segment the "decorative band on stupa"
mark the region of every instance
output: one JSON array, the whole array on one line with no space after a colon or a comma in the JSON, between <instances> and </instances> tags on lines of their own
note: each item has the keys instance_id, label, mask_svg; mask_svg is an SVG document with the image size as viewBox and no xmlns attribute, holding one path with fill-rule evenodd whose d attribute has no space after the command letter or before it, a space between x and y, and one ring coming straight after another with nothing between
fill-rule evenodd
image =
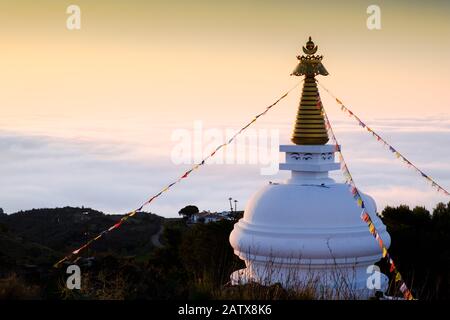
<instances>
[{"instance_id":1,"label":"decorative band on stupa","mask_svg":"<svg viewBox=\"0 0 450 320\"><path fill-rule=\"evenodd\" d=\"M291 141L297 145L323 145L327 143L329 139L325 124L325 120L323 115L318 88L315 78L316 75L328 75L327 71L321 62L323 57L315 54L318 48L309 36L309 40L303 48L303 52L307 55L297 56L299 63L291 75L300 76L305 76L300 103L297 114L297 116Z\"/></svg>"}]
</instances>

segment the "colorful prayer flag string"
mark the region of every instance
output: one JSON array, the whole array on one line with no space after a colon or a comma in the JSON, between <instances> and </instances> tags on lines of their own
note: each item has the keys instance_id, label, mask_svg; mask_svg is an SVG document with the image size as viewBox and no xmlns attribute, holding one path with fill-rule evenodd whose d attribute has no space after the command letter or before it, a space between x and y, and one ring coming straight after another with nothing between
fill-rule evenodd
<instances>
[{"instance_id":1,"label":"colorful prayer flag string","mask_svg":"<svg viewBox=\"0 0 450 320\"><path fill-rule=\"evenodd\" d=\"M390 271L395 279L395 283L399 285L404 298L408 300L412 300L414 299L412 294L403 280L400 273L395 266L393 259L389 256L388 248L386 247L366 209L364 201L359 191L349 170L339 146L340 146L335 135L332 127L325 110L320 100L320 96L318 96L325 122L333 142L341 164L341 169L346 180L345 183L349 185L349 190L356 201L358 206L362 209L361 216L360 218L367 224L370 232L377 242L382 252L382 257L386 259L390 267Z\"/></svg>"},{"instance_id":2,"label":"colorful prayer flag string","mask_svg":"<svg viewBox=\"0 0 450 320\"><path fill-rule=\"evenodd\" d=\"M430 183L432 187L436 189L438 192L442 192L449 197L450 193L436 182L428 175L426 174L404 156L393 147L384 139L372 129L368 126L356 115L343 104L341 100L340 100L317 80L316 80L323 89L332 96L341 107L340 109L358 122L359 126L366 129L376 140L382 143L386 146L391 153L393 153L396 158L402 160L408 167L412 168L417 172Z\"/></svg>"},{"instance_id":3,"label":"colorful prayer flag string","mask_svg":"<svg viewBox=\"0 0 450 320\"><path fill-rule=\"evenodd\" d=\"M208 159L214 156L216 152L230 144L234 141L236 137L255 122L262 116L266 114L270 109L276 105L282 100L287 97L289 93L299 86L302 81L299 81L285 93L262 112L258 114L249 122L234 134L226 143L219 145L216 149L197 164L196 164L190 169L185 172L176 180L166 186L162 190L145 201L141 206L134 210L125 214L119 221L93 238L77 249L72 251L71 253L62 259L55 263L54 267L58 267L65 261L69 261L93 243L101 238L106 234L120 227L124 221L133 216L140 211L163 193L168 191L172 187L188 176L193 171L204 165Z\"/></svg>"}]
</instances>

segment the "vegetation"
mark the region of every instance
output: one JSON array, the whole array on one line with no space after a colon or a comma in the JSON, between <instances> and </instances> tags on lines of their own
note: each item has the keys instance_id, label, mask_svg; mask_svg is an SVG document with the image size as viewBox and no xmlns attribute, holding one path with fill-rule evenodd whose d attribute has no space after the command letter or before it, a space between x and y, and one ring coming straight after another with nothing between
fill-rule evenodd
<instances>
[{"instance_id":1,"label":"vegetation","mask_svg":"<svg viewBox=\"0 0 450 320\"><path fill-rule=\"evenodd\" d=\"M188 219L192 216L200 212L197 206L191 205L189 205L183 208L178 212L183 218L187 218Z\"/></svg>"},{"instance_id":2,"label":"vegetation","mask_svg":"<svg viewBox=\"0 0 450 320\"><path fill-rule=\"evenodd\" d=\"M395 208L387 207L383 210L381 216L392 238L390 253L394 257L403 277L408 280L408 285L414 289L415 295L424 300L433 299L450 299L450 249L448 245L450 241L450 202L446 205L440 202L433 211L432 215L424 207L416 207L412 209L403 205Z\"/></svg>"},{"instance_id":3,"label":"vegetation","mask_svg":"<svg viewBox=\"0 0 450 320\"><path fill-rule=\"evenodd\" d=\"M149 213L139 213L135 219L129 219L121 230L110 235L87 251L77 263L81 267L82 275L81 290L68 290L65 286L65 268L53 269L52 264L71 249L80 245L86 238L99 232L114 223L120 216L112 216L90 209L69 207L56 209L41 209L0 216L0 299L311 299L315 297L314 292L308 288L301 291L286 290L277 284L269 287L253 284L229 286L229 275L245 265L235 256L228 240L235 221L223 220L218 222L188 226L184 219L165 219ZM432 214L422 207L410 208L406 206L386 207L380 214L392 238L391 255L395 258L397 266L417 297L422 300L450 298L450 250L448 246L450 238L450 204L439 203ZM157 248L152 245L151 236L159 231L162 223L164 228L161 238L163 247ZM387 266L380 263L382 269Z\"/></svg>"}]
</instances>

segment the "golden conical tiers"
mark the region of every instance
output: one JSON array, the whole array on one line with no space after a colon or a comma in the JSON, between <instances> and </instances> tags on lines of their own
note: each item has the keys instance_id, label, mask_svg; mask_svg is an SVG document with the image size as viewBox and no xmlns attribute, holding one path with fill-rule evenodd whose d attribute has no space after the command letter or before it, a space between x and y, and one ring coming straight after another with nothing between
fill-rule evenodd
<instances>
[{"instance_id":1,"label":"golden conical tiers","mask_svg":"<svg viewBox=\"0 0 450 320\"><path fill-rule=\"evenodd\" d=\"M304 82L301 99L298 111L293 134L291 141L298 145L323 145L329 141L327 130L326 130L324 117L322 113L322 107L316 82L314 76L306 76Z\"/></svg>"}]
</instances>

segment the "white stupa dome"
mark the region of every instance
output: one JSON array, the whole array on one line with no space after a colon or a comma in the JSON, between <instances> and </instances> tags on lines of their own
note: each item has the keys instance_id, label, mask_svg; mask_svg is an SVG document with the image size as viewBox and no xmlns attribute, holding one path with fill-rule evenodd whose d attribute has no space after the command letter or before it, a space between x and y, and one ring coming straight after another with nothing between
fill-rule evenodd
<instances>
[{"instance_id":1,"label":"white stupa dome","mask_svg":"<svg viewBox=\"0 0 450 320\"><path fill-rule=\"evenodd\" d=\"M244 218L235 225L235 231L240 230L243 234L239 239L239 246L236 237L230 237L233 247L251 248L257 245L257 255L264 254L270 254L274 257L307 257L311 259L346 259L353 262L359 262L381 258L381 252L377 243L368 231L367 224L360 219L361 209L357 205L346 185L336 183L323 186L311 186L299 184L283 184L268 184L254 194L246 205ZM366 205L366 209L385 244L390 244L390 239L385 227L376 215L376 206L374 200L369 196L363 194L363 199ZM263 241L267 237L271 237L270 242Z\"/></svg>"}]
</instances>

